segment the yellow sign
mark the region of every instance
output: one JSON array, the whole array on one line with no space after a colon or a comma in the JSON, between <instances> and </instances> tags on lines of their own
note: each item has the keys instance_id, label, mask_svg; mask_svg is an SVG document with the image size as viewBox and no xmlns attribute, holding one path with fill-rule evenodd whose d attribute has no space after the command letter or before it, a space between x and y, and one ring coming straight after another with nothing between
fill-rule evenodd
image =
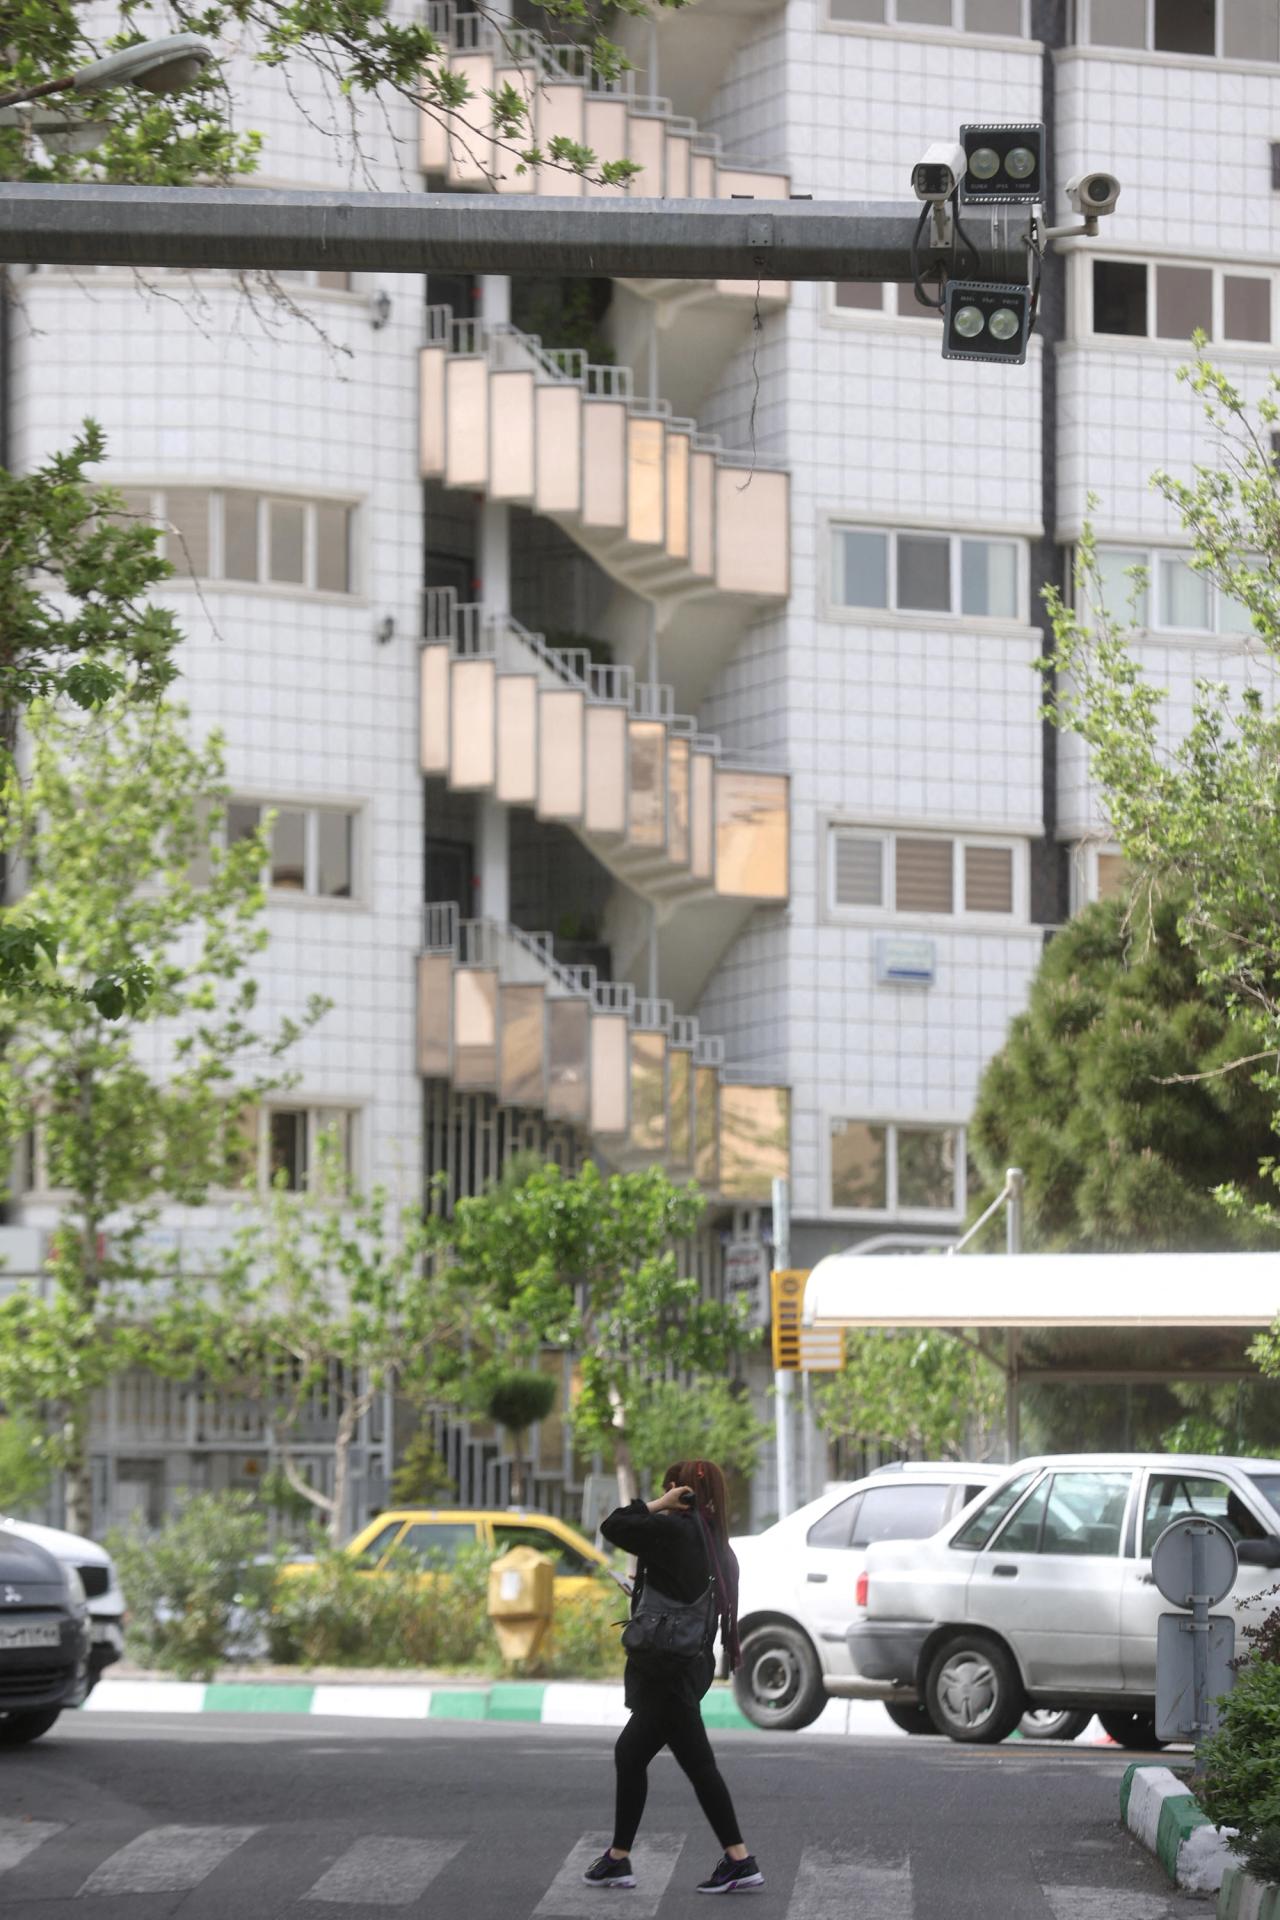
<instances>
[{"instance_id":1,"label":"yellow sign","mask_svg":"<svg viewBox=\"0 0 1280 1920\"><path fill-rule=\"evenodd\" d=\"M799 1370L801 1365L801 1318L804 1290L809 1272L800 1270L775 1270L771 1274L772 1326L772 1350L774 1372Z\"/></svg>"},{"instance_id":2,"label":"yellow sign","mask_svg":"<svg viewBox=\"0 0 1280 1920\"><path fill-rule=\"evenodd\" d=\"M771 1275L772 1323L772 1354L774 1371L840 1371L844 1365L844 1328L823 1329L803 1328L801 1323L804 1289L809 1275L808 1270L775 1270Z\"/></svg>"}]
</instances>

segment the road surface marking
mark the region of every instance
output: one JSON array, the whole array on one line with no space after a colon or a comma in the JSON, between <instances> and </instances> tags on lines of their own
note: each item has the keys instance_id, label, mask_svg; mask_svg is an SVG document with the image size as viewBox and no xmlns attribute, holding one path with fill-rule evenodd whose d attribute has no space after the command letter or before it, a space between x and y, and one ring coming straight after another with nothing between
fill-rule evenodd
<instances>
[{"instance_id":1,"label":"road surface marking","mask_svg":"<svg viewBox=\"0 0 1280 1920\"><path fill-rule=\"evenodd\" d=\"M257 1827L171 1826L153 1828L140 1835L104 1860L81 1886L79 1894L128 1894L186 1891L197 1886L243 1843L262 1829Z\"/></svg>"},{"instance_id":2,"label":"road surface marking","mask_svg":"<svg viewBox=\"0 0 1280 1920\"><path fill-rule=\"evenodd\" d=\"M875 1865L847 1854L808 1848L802 1855L787 1913L787 1920L849 1920L853 1914L860 1920L913 1920L914 1908L910 1867Z\"/></svg>"},{"instance_id":3,"label":"road surface marking","mask_svg":"<svg viewBox=\"0 0 1280 1920\"><path fill-rule=\"evenodd\" d=\"M535 1916L547 1916L549 1920L577 1920L577 1916L591 1916L593 1920L600 1920L602 1902L608 1897L608 1890L584 1883L582 1875L612 1842L609 1831L582 1835L533 1912ZM673 1833L643 1833L636 1843L632 1861L638 1886L619 1895L625 1902L625 1920L655 1916L687 1836Z\"/></svg>"},{"instance_id":4,"label":"road surface marking","mask_svg":"<svg viewBox=\"0 0 1280 1920\"><path fill-rule=\"evenodd\" d=\"M1168 1920L1171 1910L1169 1900L1162 1895L1131 1891L1115 1891L1097 1887L1069 1887L1055 1886L1042 1889L1055 1920Z\"/></svg>"},{"instance_id":5,"label":"road surface marking","mask_svg":"<svg viewBox=\"0 0 1280 1920\"><path fill-rule=\"evenodd\" d=\"M0 1872L16 1866L29 1854L35 1851L44 1841L65 1830L65 1823L15 1818L0 1818Z\"/></svg>"},{"instance_id":6,"label":"road surface marking","mask_svg":"<svg viewBox=\"0 0 1280 1920\"><path fill-rule=\"evenodd\" d=\"M303 1897L307 1900L367 1906L407 1906L415 1902L464 1845L461 1839L423 1839L399 1836L365 1835L356 1840Z\"/></svg>"}]
</instances>

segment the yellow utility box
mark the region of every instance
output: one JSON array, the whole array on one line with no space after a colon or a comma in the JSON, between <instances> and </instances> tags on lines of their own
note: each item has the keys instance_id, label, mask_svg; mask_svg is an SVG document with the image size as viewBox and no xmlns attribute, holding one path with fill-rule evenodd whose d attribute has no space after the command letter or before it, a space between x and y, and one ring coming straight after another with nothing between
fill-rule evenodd
<instances>
[{"instance_id":1,"label":"yellow utility box","mask_svg":"<svg viewBox=\"0 0 1280 1920\"><path fill-rule=\"evenodd\" d=\"M487 1610L505 1660L512 1661L529 1658L538 1652L552 1623L554 1604L554 1562L530 1546L516 1546L491 1564Z\"/></svg>"}]
</instances>

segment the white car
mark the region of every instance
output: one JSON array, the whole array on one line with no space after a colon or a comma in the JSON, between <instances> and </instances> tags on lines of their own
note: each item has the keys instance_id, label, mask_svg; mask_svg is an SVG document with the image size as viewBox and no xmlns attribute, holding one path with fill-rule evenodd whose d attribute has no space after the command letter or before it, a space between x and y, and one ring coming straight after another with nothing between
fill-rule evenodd
<instances>
[{"instance_id":1,"label":"white car","mask_svg":"<svg viewBox=\"0 0 1280 1920\"><path fill-rule=\"evenodd\" d=\"M1240 1562L1235 1588L1221 1610L1234 1612L1238 1626L1258 1621L1272 1605L1280 1564L1280 1462L1215 1456L1110 1454L1039 1457L1003 1470L1002 1484L932 1539L880 1544L868 1552L861 1594L865 1609L849 1631L851 1657L863 1672L896 1686L900 1702L919 1701L936 1730L962 1742L994 1742L1006 1737L1027 1709L1096 1712L1104 1730L1124 1747L1154 1746L1157 1621L1170 1608L1152 1581L1151 1549L1168 1524L1193 1513L1214 1519L1232 1535Z\"/></svg>"},{"instance_id":2,"label":"white car","mask_svg":"<svg viewBox=\"0 0 1280 1920\"><path fill-rule=\"evenodd\" d=\"M9 1530L41 1546L63 1564L75 1568L84 1587L91 1627L91 1647L89 1665L89 1691L95 1685L106 1667L123 1657L125 1602L111 1558L104 1548L91 1540L58 1529L1 1516L0 1520Z\"/></svg>"},{"instance_id":3,"label":"white car","mask_svg":"<svg viewBox=\"0 0 1280 1920\"><path fill-rule=\"evenodd\" d=\"M761 1728L794 1731L813 1723L830 1697L886 1699L891 1717L908 1731L932 1731L911 1697L899 1704L892 1683L868 1679L854 1666L846 1639L850 1626L862 1616L855 1594L868 1547L881 1540L917 1540L936 1533L1009 1470L997 1464L908 1462L882 1469L862 1480L829 1486L823 1495L761 1533L731 1540L740 1565L739 1627L744 1659L733 1683L741 1710Z\"/></svg>"}]
</instances>

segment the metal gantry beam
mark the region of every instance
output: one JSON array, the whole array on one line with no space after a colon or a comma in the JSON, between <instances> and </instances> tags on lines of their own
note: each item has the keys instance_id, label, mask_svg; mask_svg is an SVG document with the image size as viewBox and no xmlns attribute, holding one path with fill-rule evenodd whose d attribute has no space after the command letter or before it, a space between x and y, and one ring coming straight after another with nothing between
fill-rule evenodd
<instances>
[{"instance_id":1,"label":"metal gantry beam","mask_svg":"<svg viewBox=\"0 0 1280 1920\"><path fill-rule=\"evenodd\" d=\"M256 269L329 269L372 272L459 272L704 280L879 281L909 279L920 206L913 203L655 199L353 192L0 183L0 264ZM964 232L980 255L980 279L1025 283L1031 210L1016 206L967 209ZM925 237L919 257L925 267L944 260Z\"/></svg>"}]
</instances>

